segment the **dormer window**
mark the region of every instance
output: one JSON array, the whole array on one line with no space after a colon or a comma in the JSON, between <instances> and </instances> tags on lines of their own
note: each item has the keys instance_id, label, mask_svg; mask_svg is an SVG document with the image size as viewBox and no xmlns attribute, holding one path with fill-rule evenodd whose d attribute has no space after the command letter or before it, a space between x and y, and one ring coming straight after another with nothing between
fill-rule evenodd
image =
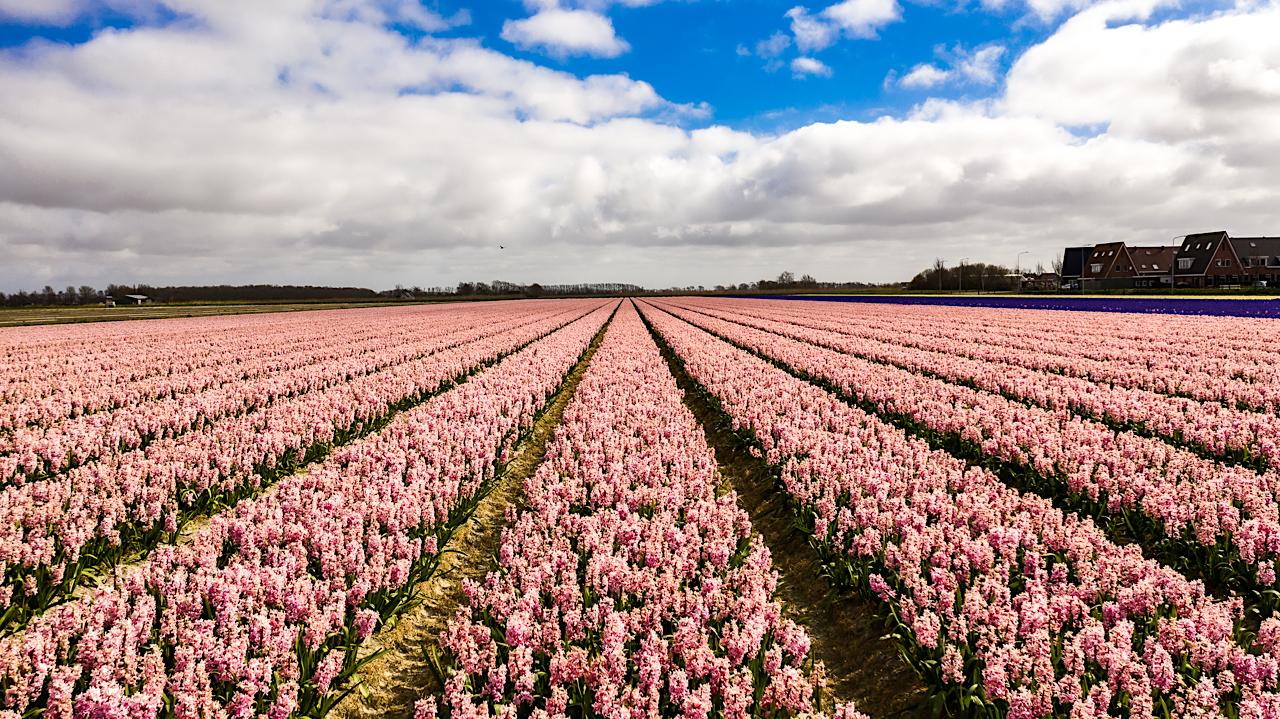
<instances>
[{"instance_id":1,"label":"dormer window","mask_svg":"<svg viewBox=\"0 0 1280 719\"><path fill-rule=\"evenodd\" d=\"M1157 264L1153 264L1152 267L1152 269L1157 271L1159 270L1159 266Z\"/></svg>"}]
</instances>

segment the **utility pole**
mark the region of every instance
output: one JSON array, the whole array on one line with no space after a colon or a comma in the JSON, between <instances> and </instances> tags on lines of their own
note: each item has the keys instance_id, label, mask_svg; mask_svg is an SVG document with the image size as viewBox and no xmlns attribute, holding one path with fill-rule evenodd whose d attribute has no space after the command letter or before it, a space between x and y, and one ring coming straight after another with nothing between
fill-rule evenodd
<instances>
[{"instance_id":1,"label":"utility pole","mask_svg":"<svg viewBox=\"0 0 1280 719\"><path fill-rule=\"evenodd\" d=\"M945 260L939 260L938 274L939 286L939 290L941 293L943 284L942 280L944 272L945 266Z\"/></svg>"},{"instance_id":2,"label":"utility pole","mask_svg":"<svg viewBox=\"0 0 1280 719\"><path fill-rule=\"evenodd\" d=\"M1015 293L1020 294L1020 286L1022 277L1020 270L1020 258L1022 254L1026 254L1030 251L1023 251L1017 254L1015 262Z\"/></svg>"},{"instance_id":3,"label":"utility pole","mask_svg":"<svg viewBox=\"0 0 1280 719\"><path fill-rule=\"evenodd\" d=\"M963 295L963 272L964 262L970 259L966 257L960 260L959 269L959 293Z\"/></svg>"}]
</instances>

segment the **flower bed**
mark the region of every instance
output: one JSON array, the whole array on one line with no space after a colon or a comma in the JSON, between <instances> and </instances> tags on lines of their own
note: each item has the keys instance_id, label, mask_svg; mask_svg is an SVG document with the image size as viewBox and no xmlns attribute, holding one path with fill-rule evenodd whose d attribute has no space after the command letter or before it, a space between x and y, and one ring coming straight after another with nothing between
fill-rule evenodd
<instances>
[{"instance_id":1,"label":"flower bed","mask_svg":"<svg viewBox=\"0 0 1280 719\"><path fill-rule=\"evenodd\" d=\"M215 518L188 546L163 548L143 565L117 573L115 582L84 600L56 607L32 621L22 634L0 642L0 679L9 716L39 710L56 719L88 716L171 717L322 716L341 694L337 688L359 668L358 649L364 638L407 605L416 582L430 574L439 551L501 470L517 443L614 309L612 302L483 371L464 384L396 417L380 432L333 453L321 466L283 480L271 491Z\"/></svg>"},{"instance_id":2,"label":"flower bed","mask_svg":"<svg viewBox=\"0 0 1280 719\"><path fill-rule=\"evenodd\" d=\"M695 324L818 381L836 393L894 421L959 456L972 459L1026 489L1062 500L1066 506L1129 534L1164 561L1218 586L1247 592L1252 607L1267 616L1277 605L1275 562L1280 553L1280 475L1210 462L1168 444L1113 430L1064 412L1052 412L875 362L673 307L674 312Z\"/></svg>"},{"instance_id":3,"label":"flower bed","mask_svg":"<svg viewBox=\"0 0 1280 719\"><path fill-rule=\"evenodd\" d=\"M0 491L0 559L5 565L5 583L0 589L0 628L22 623L70 594L89 571L173 540L181 526L191 518L229 505L324 455L332 449L380 427L396 413L420 403L477 370L600 305L599 301L577 304L569 317L554 316L440 351L328 389L273 404L262 411L224 420L197 431L152 444L144 451L130 452L76 469L64 475Z\"/></svg>"},{"instance_id":4,"label":"flower bed","mask_svg":"<svg viewBox=\"0 0 1280 719\"><path fill-rule=\"evenodd\" d=\"M1205 594L1203 585L1106 539L1089 520L1056 510L1046 499L1010 490L988 471L971 467L829 394L662 311L644 307L644 315L681 360L685 371L717 401L743 435L776 471L800 521L808 527L834 582L880 599L900 624L897 637L941 703L978 716L1266 716L1280 710L1276 688L1280 620L1266 619L1256 640L1238 628L1241 600L1217 602Z\"/></svg>"},{"instance_id":5,"label":"flower bed","mask_svg":"<svg viewBox=\"0 0 1280 719\"><path fill-rule=\"evenodd\" d=\"M813 666L806 632L784 617L773 597L778 579L769 554L730 492L717 497L718 476L714 456L692 414L681 404L681 393L632 305L621 308L564 414L543 464L525 484L526 505L503 536L497 568L482 585L466 584L467 601L440 638L446 651L443 714L455 718L512 713L549 718L572 716L723 717L785 717L810 711L822 682L822 665ZM437 711L433 699L420 704L421 715ZM856 717L851 704L837 708L839 717Z\"/></svg>"}]
</instances>

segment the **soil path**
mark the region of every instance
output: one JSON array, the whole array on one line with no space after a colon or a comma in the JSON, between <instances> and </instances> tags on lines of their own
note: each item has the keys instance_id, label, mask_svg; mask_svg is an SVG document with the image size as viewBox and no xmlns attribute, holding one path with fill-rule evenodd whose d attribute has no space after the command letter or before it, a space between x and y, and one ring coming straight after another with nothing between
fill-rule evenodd
<instances>
[{"instance_id":1,"label":"soil path","mask_svg":"<svg viewBox=\"0 0 1280 719\"><path fill-rule=\"evenodd\" d=\"M874 719L883 719L892 715L909 718L926 690L913 670L905 663L894 641L882 638L887 629L875 617L874 607L856 597L842 596L828 604L830 586L821 576L822 565L803 533L793 529L791 511L763 461L752 456L733 433L725 413L712 405L673 359L668 348L662 347L663 354L685 395L684 402L699 421L716 456L721 474L737 493L739 506L748 512L754 529L766 542L780 576L780 597L786 615L807 627L815 657L826 665L827 683L823 708L829 711L835 702L854 702L857 710Z\"/></svg>"},{"instance_id":2,"label":"soil path","mask_svg":"<svg viewBox=\"0 0 1280 719\"><path fill-rule=\"evenodd\" d=\"M461 581L466 578L481 581L489 571L504 528L508 527L507 508L520 501L524 481L534 473L544 458L547 445L608 327L606 323L550 402L530 433L517 449L516 455L489 496L482 500L469 520L458 529L445 549L449 550L432 577L417 586L419 605L400 617L396 624L370 637L361 649L362 657L387 648L387 653L368 665L362 673L364 685L335 706L330 716L342 719L362 719L376 717L395 719L412 717L415 701L442 690L426 657L428 651L437 649L437 638L462 602Z\"/></svg>"}]
</instances>

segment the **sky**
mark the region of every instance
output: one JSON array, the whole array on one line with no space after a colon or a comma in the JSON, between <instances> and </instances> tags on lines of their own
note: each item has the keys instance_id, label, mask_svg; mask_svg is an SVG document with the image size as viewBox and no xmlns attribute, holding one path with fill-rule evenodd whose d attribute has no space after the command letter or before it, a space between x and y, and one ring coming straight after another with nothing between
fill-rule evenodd
<instances>
[{"instance_id":1,"label":"sky","mask_svg":"<svg viewBox=\"0 0 1280 719\"><path fill-rule=\"evenodd\" d=\"M0 0L0 291L105 284L294 284L426 287L495 280L525 283L627 282L654 287L743 283L791 271L826 281L890 282L909 279L934 260L1049 266L1065 247L1114 241L1161 245L1190 232L1225 230L1235 236L1280 235L1280 3L1249 0L1185 3L1168 0L171 0Z\"/></svg>"}]
</instances>

